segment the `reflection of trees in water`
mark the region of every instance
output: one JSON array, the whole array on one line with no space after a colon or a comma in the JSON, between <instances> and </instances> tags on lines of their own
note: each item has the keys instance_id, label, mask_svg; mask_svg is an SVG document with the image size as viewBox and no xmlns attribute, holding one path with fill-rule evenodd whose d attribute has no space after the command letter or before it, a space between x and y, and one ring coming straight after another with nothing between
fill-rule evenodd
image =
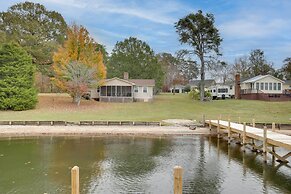
<instances>
[{"instance_id":1,"label":"reflection of trees in water","mask_svg":"<svg viewBox=\"0 0 291 194\"><path fill-rule=\"evenodd\" d=\"M36 146L38 140L34 139L17 139L12 140L0 140L0 175L0 193L10 193L14 192L27 193L32 193L36 191L40 191L38 187L33 187L34 184L45 185L41 178L43 176L39 170L42 166L40 162L39 163L40 158L41 148L38 146Z\"/></svg>"},{"instance_id":2,"label":"reflection of trees in water","mask_svg":"<svg viewBox=\"0 0 291 194\"><path fill-rule=\"evenodd\" d=\"M190 169L191 167L193 172L190 173L190 176L184 176L183 184L183 193L220 193L221 182L220 181L221 179L219 169L219 161L214 160L211 158L209 153L206 153L205 143L205 139L202 137L199 138L198 154L197 152L195 155L198 159L191 164L190 165ZM185 175L188 172L184 172ZM189 168L189 166L186 167Z\"/></svg>"},{"instance_id":3,"label":"reflection of trees in water","mask_svg":"<svg viewBox=\"0 0 291 194\"><path fill-rule=\"evenodd\" d=\"M115 190L123 191L127 191L131 189L138 191L144 190L146 180L146 177L153 172L157 165L155 158L155 156L159 157L165 153L167 153L170 148L171 141L168 139L138 138L134 137L130 138L116 138L111 140L111 143L106 145L106 157L110 159L112 163L112 168L111 170L114 175L114 179L111 180L113 185L121 187L121 188Z\"/></svg>"},{"instance_id":4,"label":"reflection of trees in water","mask_svg":"<svg viewBox=\"0 0 291 194\"><path fill-rule=\"evenodd\" d=\"M217 142L217 138L211 138L209 142L212 145L218 148L219 148L219 152L229 157L229 160L234 160L238 162L243 166L245 172L248 169L255 173L263 179L264 185L264 187L267 182L278 188L282 189L284 192L289 193L291 190L291 177L278 171L278 167L277 169L274 164L265 164L262 160L258 159L263 157L258 153L252 153L254 152L249 153L248 151L244 153L239 145L233 145L233 144L229 147L226 141L221 141L221 139L219 145ZM290 166L288 170L290 173Z\"/></svg>"},{"instance_id":5,"label":"reflection of trees in water","mask_svg":"<svg viewBox=\"0 0 291 194\"><path fill-rule=\"evenodd\" d=\"M68 191L70 187L70 171L72 167L76 165L80 167L80 187L81 193L86 193L90 186L89 187L90 181L101 175L101 163L104 159L105 152L104 147L104 138L55 138L43 145L51 149L48 156L49 160L47 166L49 166L50 177L54 184L60 185L63 189ZM47 152L48 150L44 151Z\"/></svg>"}]
</instances>

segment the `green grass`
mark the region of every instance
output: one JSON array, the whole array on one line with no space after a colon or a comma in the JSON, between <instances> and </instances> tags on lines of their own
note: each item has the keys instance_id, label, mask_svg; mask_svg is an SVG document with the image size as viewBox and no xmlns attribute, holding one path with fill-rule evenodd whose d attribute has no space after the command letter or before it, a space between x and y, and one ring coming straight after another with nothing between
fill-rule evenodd
<instances>
[{"instance_id":1,"label":"green grass","mask_svg":"<svg viewBox=\"0 0 291 194\"><path fill-rule=\"evenodd\" d=\"M102 103L93 101L89 102L82 101L81 107L70 106L69 108L63 108L53 104L58 99L52 101L49 108L42 105L33 110L17 112L9 111L0 111L0 120L65 120L69 121L90 120L120 120L143 121L160 121L164 119L190 119L201 120L203 114L205 114L207 119L217 119L220 114L224 120L230 117L232 121L237 121L240 116L242 122L251 122L251 118L255 118L257 122L291 123L291 102L273 102L242 100L218 100L207 102L201 102L192 100L185 94L179 94L175 95L167 94L156 95L154 102L150 103L136 102L138 103ZM69 104L70 98L66 96L65 101Z\"/></svg>"}]
</instances>

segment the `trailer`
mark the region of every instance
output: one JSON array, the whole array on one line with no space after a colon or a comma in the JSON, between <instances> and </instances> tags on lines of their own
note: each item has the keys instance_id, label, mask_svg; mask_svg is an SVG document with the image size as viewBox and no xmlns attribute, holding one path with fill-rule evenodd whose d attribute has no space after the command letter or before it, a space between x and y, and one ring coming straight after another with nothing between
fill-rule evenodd
<instances>
[{"instance_id":1,"label":"trailer","mask_svg":"<svg viewBox=\"0 0 291 194\"><path fill-rule=\"evenodd\" d=\"M233 93L233 88L232 86L224 85L214 85L216 86L211 86L209 89L209 91L211 94L213 100L216 99L221 99L232 98L234 94Z\"/></svg>"}]
</instances>

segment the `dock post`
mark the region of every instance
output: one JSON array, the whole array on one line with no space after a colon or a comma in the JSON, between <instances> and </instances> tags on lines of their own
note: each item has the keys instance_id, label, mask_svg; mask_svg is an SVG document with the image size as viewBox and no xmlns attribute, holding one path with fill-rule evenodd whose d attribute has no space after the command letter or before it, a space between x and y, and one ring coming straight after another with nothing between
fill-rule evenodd
<instances>
[{"instance_id":1,"label":"dock post","mask_svg":"<svg viewBox=\"0 0 291 194\"><path fill-rule=\"evenodd\" d=\"M252 127L255 127L255 119L252 119Z\"/></svg>"},{"instance_id":2,"label":"dock post","mask_svg":"<svg viewBox=\"0 0 291 194\"><path fill-rule=\"evenodd\" d=\"M275 132L275 123L273 121L272 126L272 131Z\"/></svg>"},{"instance_id":3,"label":"dock post","mask_svg":"<svg viewBox=\"0 0 291 194\"><path fill-rule=\"evenodd\" d=\"M212 125L211 124L211 120L209 120L209 129L211 132Z\"/></svg>"},{"instance_id":4,"label":"dock post","mask_svg":"<svg viewBox=\"0 0 291 194\"><path fill-rule=\"evenodd\" d=\"M217 137L219 140L220 136L220 120L218 119L217 132Z\"/></svg>"},{"instance_id":5,"label":"dock post","mask_svg":"<svg viewBox=\"0 0 291 194\"><path fill-rule=\"evenodd\" d=\"M244 122L243 125L243 150L245 153L246 148L245 150L246 140L246 122Z\"/></svg>"},{"instance_id":6,"label":"dock post","mask_svg":"<svg viewBox=\"0 0 291 194\"><path fill-rule=\"evenodd\" d=\"M202 117L202 125L205 126L205 114L203 114Z\"/></svg>"},{"instance_id":7,"label":"dock post","mask_svg":"<svg viewBox=\"0 0 291 194\"><path fill-rule=\"evenodd\" d=\"M263 131L264 129L263 138L263 148L264 162L267 162L267 152L266 154L267 150L267 128L265 125L264 127Z\"/></svg>"},{"instance_id":8,"label":"dock post","mask_svg":"<svg viewBox=\"0 0 291 194\"><path fill-rule=\"evenodd\" d=\"M174 169L174 194L182 194L182 184L183 168L180 166L175 166Z\"/></svg>"},{"instance_id":9,"label":"dock post","mask_svg":"<svg viewBox=\"0 0 291 194\"><path fill-rule=\"evenodd\" d=\"M79 168L78 166L74 166L71 170L71 194L79 194Z\"/></svg>"},{"instance_id":10,"label":"dock post","mask_svg":"<svg viewBox=\"0 0 291 194\"><path fill-rule=\"evenodd\" d=\"M241 124L241 117L239 115L238 119L238 123Z\"/></svg>"},{"instance_id":11,"label":"dock post","mask_svg":"<svg viewBox=\"0 0 291 194\"><path fill-rule=\"evenodd\" d=\"M228 144L232 143L231 142L231 130L230 123L230 119L228 119Z\"/></svg>"}]
</instances>

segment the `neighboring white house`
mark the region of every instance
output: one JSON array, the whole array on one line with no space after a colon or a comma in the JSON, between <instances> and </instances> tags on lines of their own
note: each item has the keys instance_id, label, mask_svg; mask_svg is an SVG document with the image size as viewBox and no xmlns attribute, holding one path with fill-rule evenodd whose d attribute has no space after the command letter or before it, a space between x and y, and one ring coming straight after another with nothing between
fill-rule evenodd
<instances>
[{"instance_id":1,"label":"neighboring white house","mask_svg":"<svg viewBox=\"0 0 291 194\"><path fill-rule=\"evenodd\" d=\"M173 92L178 93L184 93L185 86L183 85L175 85L175 87L171 87L170 89L171 93L175 93Z\"/></svg>"},{"instance_id":2,"label":"neighboring white house","mask_svg":"<svg viewBox=\"0 0 291 194\"><path fill-rule=\"evenodd\" d=\"M95 89L91 89L90 92L90 97L99 101L106 102L126 102L141 101L148 102L153 100L154 88L155 84L155 80L151 79L121 79L116 77L111 79L106 79L101 86ZM128 78L128 74L125 74L125 78Z\"/></svg>"},{"instance_id":3,"label":"neighboring white house","mask_svg":"<svg viewBox=\"0 0 291 194\"><path fill-rule=\"evenodd\" d=\"M282 94L283 92L283 85L284 81L274 77L275 76L267 75L259 75L241 82L241 89L243 93L257 93L276 94Z\"/></svg>"},{"instance_id":4,"label":"neighboring white house","mask_svg":"<svg viewBox=\"0 0 291 194\"><path fill-rule=\"evenodd\" d=\"M291 94L291 80L286 80L283 84L283 92L286 93Z\"/></svg>"}]
</instances>

